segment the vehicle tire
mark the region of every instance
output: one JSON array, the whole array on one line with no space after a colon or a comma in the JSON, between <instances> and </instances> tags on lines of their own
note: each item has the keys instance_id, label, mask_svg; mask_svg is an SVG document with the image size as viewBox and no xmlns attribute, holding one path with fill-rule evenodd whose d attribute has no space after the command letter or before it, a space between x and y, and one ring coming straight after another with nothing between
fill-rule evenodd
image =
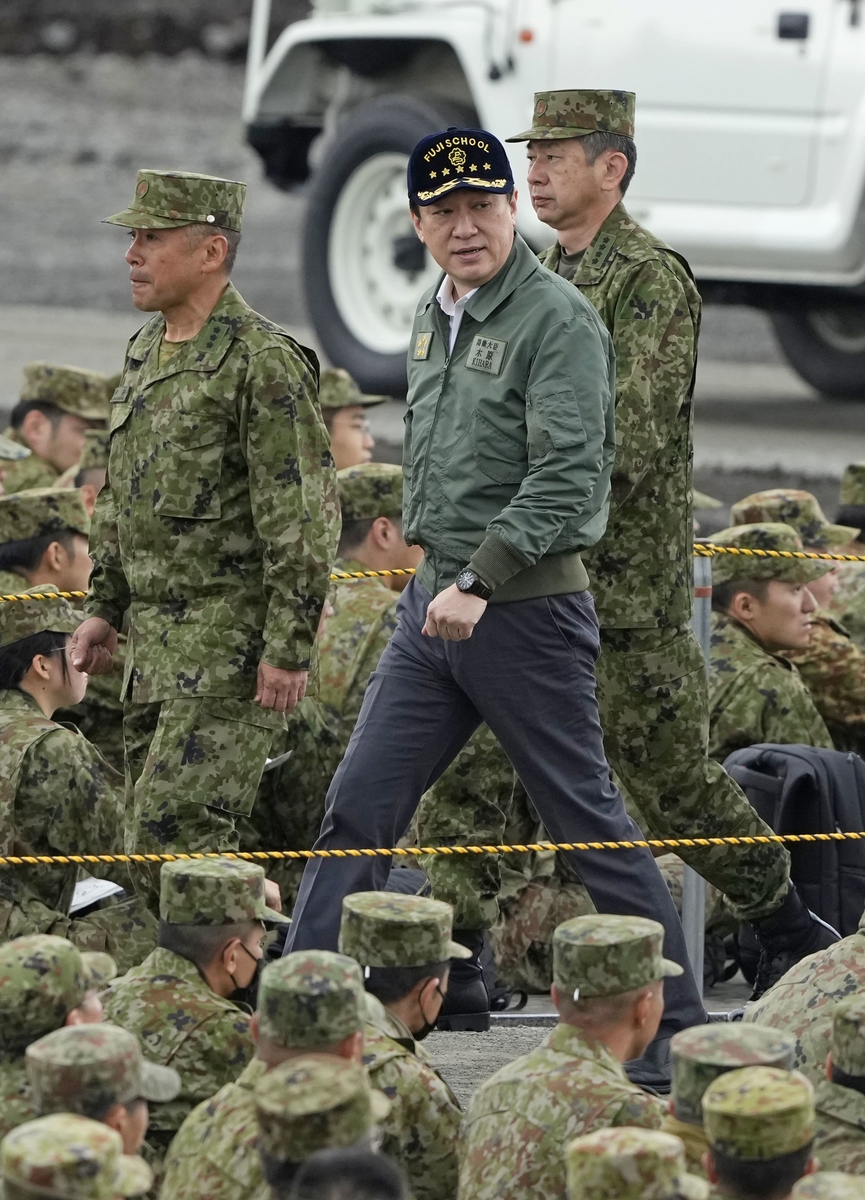
<instances>
[{"instance_id":1,"label":"vehicle tire","mask_svg":"<svg viewBox=\"0 0 865 1200\"><path fill-rule=\"evenodd\" d=\"M409 152L423 135L464 122L466 114L444 113L410 96L388 96L374 101L354 112L329 143L309 189L303 236L303 276L307 308L319 340L333 364L346 368L365 391L404 396L406 387L406 350L418 298L437 278L440 271L416 238L407 205L405 175Z\"/></svg>"},{"instance_id":2,"label":"vehicle tire","mask_svg":"<svg viewBox=\"0 0 865 1200\"><path fill-rule=\"evenodd\" d=\"M840 399L865 399L865 306L840 304L836 306L827 305L796 311L774 311L770 316L780 346L791 365L803 379L824 394Z\"/></svg>"}]
</instances>

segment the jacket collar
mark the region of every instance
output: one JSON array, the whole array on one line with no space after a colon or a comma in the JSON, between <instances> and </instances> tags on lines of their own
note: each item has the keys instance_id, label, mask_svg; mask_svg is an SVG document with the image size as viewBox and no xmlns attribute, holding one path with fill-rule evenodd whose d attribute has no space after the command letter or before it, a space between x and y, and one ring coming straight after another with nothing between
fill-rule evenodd
<instances>
[{"instance_id":1,"label":"jacket collar","mask_svg":"<svg viewBox=\"0 0 865 1200\"><path fill-rule=\"evenodd\" d=\"M589 1060L606 1068L627 1082L623 1067L605 1043L572 1026L559 1022L546 1038L546 1044L550 1049L576 1058Z\"/></svg>"},{"instance_id":2,"label":"jacket collar","mask_svg":"<svg viewBox=\"0 0 865 1200\"><path fill-rule=\"evenodd\" d=\"M234 286L230 282L197 336L182 344L171 358L160 369L158 352L165 330L164 317L160 314L151 319L131 341L129 352L129 363L136 367L145 366L139 385L148 385L186 370L211 372L218 369L231 342L247 319L250 310Z\"/></svg>"},{"instance_id":3,"label":"jacket collar","mask_svg":"<svg viewBox=\"0 0 865 1200\"><path fill-rule=\"evenodd\" d=\"M746 627L725 613L715 612L712 616L712 633L718 633L729 642L748 647L755 659L767 657L790 671L794 670L793 664L768 650L760 643Z\"/></svg>"},{"instance_id":4,"label":"jacket collar","mask_svg":"<svg viewBox=\"0 0 865 1200\"><path fill-rule=\"evenodd\" d=\"M585 252L576 269L571 281L576 285L590 285L599 283L604 276L614 256L619 253L633 232L639 228L620 202L607 217ZM560 244L556 243L544 256L545 266L556 272L560 260L561 252Z\"/></svg>"},{"instance_id":5,"label":"jacket collar","mask_svg":"<svg viewBox=\"0 0 865 1200\"><path fill-rule=\"evenodd\" d=\"M514 240L514 244L504 265L496 275L487 283L478 288L465 307L465 312L477 321L482 322L487 319L498 306L510 296L512 292L532 274L541 268L535 255L521 236L517 233ZM444 278L443 272L433 288L426 306L427 311L438 306L435 298Z\"/></svg>"},{"instance_id":6,"label":"jacket collar","mask_svg":"<svg viewBox=\"0 0 865 1200\"><path fill-rule=\"evenodd\" d=\"M3 690L0 702L0 709L22 712L48 720L44 715L33 697L17 688Z\"/></svg>"}]
</instances>

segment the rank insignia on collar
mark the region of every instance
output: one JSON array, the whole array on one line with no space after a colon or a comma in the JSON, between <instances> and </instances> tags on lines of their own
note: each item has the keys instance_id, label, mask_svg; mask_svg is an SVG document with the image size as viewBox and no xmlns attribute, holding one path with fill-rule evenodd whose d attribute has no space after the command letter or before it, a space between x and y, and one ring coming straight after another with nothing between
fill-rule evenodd
<instances>
[{"instance_id":1,"label":"rank insignia on collar","mask_svg":"<svg viewBox=\"0 0 865 1200\"><path fill-rule=\"evenodd\" d=\"M433 331L422 331L417 334L413 356L413 360L425 360L428 358L433 335Z\"/></svg>"},{"instance_id":2,"label":"rank insignia on collar","mask_svg":"<svg viewBox=\"0 0 865 1200\"><path fill-rule=\"evenodd\" d=\"M479 335L474 338L469 350L466 362L467 368L495 375L500 374L507 345L507 341L490 338Z\"/></svg>"}]
</instances>

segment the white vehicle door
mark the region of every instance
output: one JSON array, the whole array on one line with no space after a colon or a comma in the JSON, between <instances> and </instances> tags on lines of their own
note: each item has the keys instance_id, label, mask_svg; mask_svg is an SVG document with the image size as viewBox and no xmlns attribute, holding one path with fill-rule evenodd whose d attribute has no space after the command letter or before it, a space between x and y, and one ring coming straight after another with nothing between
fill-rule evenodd
<instances>
[{"instance_id":1,"label":"white vehicle door","mask_svg":"<svg viewBox=\"0 0 865 1200\"><path fill-rule=\"evenodd\" d=\"M807 0L785 4L783 0L725 0L711 5L704 0L556 0L554 21L552 88L619 88L636 92L639 165L632 192L640 199L695 204L794 206L807 202L815 168L817 125L836 8L848 8L852 0Z\"/></svg>"}]
</instances>

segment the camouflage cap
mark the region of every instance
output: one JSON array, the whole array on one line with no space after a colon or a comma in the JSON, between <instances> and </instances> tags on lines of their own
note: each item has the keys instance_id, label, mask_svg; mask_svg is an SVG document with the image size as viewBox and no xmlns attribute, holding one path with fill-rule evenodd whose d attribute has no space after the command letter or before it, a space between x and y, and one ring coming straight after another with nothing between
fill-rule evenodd
<instances>
[{"instance_id":1,"label":"camouflage cap","mask_svg":"<svg viewBox=\"0 0 865 1200\"><path fill-rule=\"evenodd\" d=\"M85 419L107 421L109 414L109 394L106 383L106 377L100 373L70 366L61 366L39 361L27 364L23 369L24 381L19 397L21 401L50 403L66 413Z\"/></svg>"},{"instance_id":2,"label":"camouflage cap","mask_svg":"<svg viewBox=\"0 0 865 1200\"><path fill-rule=\"evenodd\" d=\"M360 892L346 896L343 901L338 951L355 959L363 967L412 967L440 963L452 958L470 958L472 952L452 940L453 909L450 904L418 896L384 892Z\"/></svg>"},{"instance_id":3,"label":"camouflage cap","mask_svg":"<svg viewBox=\"0 0 865 1200\"><path fill-rule=\"evenodd\" d=\"M833 524L828 521L815 496L804 490L777 488L749 495L731 507L731 520L734 526L764 522L783 523L793 528L799 536L804 546L823 551L828 551L848 543L856 538L859 531L851 527Z\"/></svg>"},{"instance_id":4,"label":"camouflage cap","mask_svg":"<svg viewBox=\"0 0 865 1200\"><path fill-rule=\"evenodd\" d=\"M344 468L337 472L338 488L341 513L343 521L373 519L379 517L400 517L402 512L403 494L403 475L401 467L392 464L371 462Z\"/></svg>"},{"instance_id":5,"label":"camouflage cap","mask_svg":"<svg viewBox=\"0 0 865 1200\"><path fill-rule=\"evenodd\" d=\"M683 967L662 956L664 929L659 923L645 918L607 914L594 914L570 919L557 926L553 935L553 976L556 988L577 1000L619 994L644 987L662 978L682 975Z\"/></svg>"},{"instance_id":6,"label":"camouflage cap","mask_svg":"<svg viewBox=\"0 0 865 1200\"><path fill-rule=\"evenodd\" d=\"M192 172L144 170L138 170L134 199L126 210L104 219L104 222L135 229L175 228L191 224L205 224L240 232L247 187L245 183Z\"/></svg>"},{"instance_id":7,"label":"camouflage cap","mask_svg":"<svg viewBox=\"0 0 865 1200\"><path fill-rule=\"evenodd\" d=\"M34 1105L41 1114L56 1112L77 1112L87 1116L106 1111L115 1104L126 1104L137 1099L155 1102L167 1102L176 1098L182 1084L175 1069L144 1060L137 1037L129 1031L107 1023L62 1027L28 1045L25 1054L26 1070Z\"/></svg>"},{"instance_id":8,"label":"camouflage cap","mask_svg":"<svg viewBox=\"0 0 865 1200\"><path fill-rule=\"evenodd\" d=\"M833 1065L847 1075L860 1077L865 1075L865 994L859 993L846 997L833 1007L831 1050Z\"/></svg>"},{"instance_id":9,"label":"camouflage cap","mask_svg":"<svg viewBox=\"0 0 865 1200\"><path fill-rule=\"evenodd\" d=\"M865 1200L865 1177L832 1171L820 1171L803 1177L795 1183L790 1194L792 1200Z\"/></svg>"},{"instance_id":10,"label":"camouflage cap","mask_svg":"<svg viewBox=\"0 0 865 1200\"><path fill-rule=\"evenodd\" d=\"M0 1144L0 1172L5 1200L18 1200L19 1196L51 1196L67 1200L105 1200L141 1194L149 1190L153 1182L152 1170L141 1157L124 1155L121 1135L104 1124L72 1113L56 1113L23 1124L9 1132Z\"/></svg>"},{"instance_id":11,"label":"camouflage cap","mask_svg":"<svg viewBox=\"0 0 865 1200\"><path fill-rule=\"evenodd\" d=\"M795 1059L795 1039L775 1029L755 1024L738 1024L734 1026L721 1022L692 1027L675 1035L671 1041L672 1063L672 1088L673 1108L676 1119L702 1127L702 1097L709 1084L726 1072L748 1066L768 1066L789 1070L793 1068Z\"/></svg>"},{"instance_id":12,"label":"camouflage cap","mask_svg":"<svg viewBox=\"0 0 865 1200\"><path fill-rule=\"evenodd\" d=\"M785 559L772 557L767 558L722 554L712 559L712 582L717 584L739 579L768 580L805 584L822 576L834 566L831 561ZM781 523L764 522L733 526L713 534L710 541L719 546L801 553L804 549L802 541L791 526Z\"/></svg>"},{"instance_id":13,"label":"camouflage cap","mask_svg":"<svg viewBox=\"0 0 865 1200\"><path fill-rule=\"evenodd\" d=\"M31 456L32 452L28 447L15 441L6 435L0 434L0 460L5 461L19 461Z\"/></svg>"},{"instance_id":14,"label":"camouflage cap","mask_svg":"<svg viewBox=\"0 0 865 1200\"><path fill-rule=\"evenodd\" d=\"M359 965L353 959L331 952L311 950L293 952L267 966L261 976L258 995L259 1037L290 1049L316 1049L337 1042L362 1030L367 1020L366 997L363 978Z\"/></svg>"},{"instance_id":15,"label":"camouflage cap","mask_svg":"<svg viewBox=\"0 0 865 1200\"><path fill-rule=\"evenodd\" d=\"M635 94L627 91L613 90L567 90L538 92L534 94L533 123L531 128L504 140L511 142L538 140L578 138L596 132L608 133L634 138Z\"/></svg>"},{"instance_id":16,"label":"camouflage cap","mask_svg":"<svg viewBox=\"0 0 865 1200\"><path fill-rule=\"evenodd\" d=\"M90 429L86 431L84 448L75 469L76 474L80 471L94 469L107 469L108 463L109 441L109 435L106 431Z\"/></svg>"},{"instance_id":17,"label":"camouflage cap","mask_svg":"<svg viewBox=\"0 0 865 1200\"><path fill-rule=\"evenodd\" d=\"M88 537L90 529L90 518L84 506L79 489L49 488L29 489L25 491L0 496L0 544L72 531Z\"/></svg>"},{"instance_id":18,"label":"camouflage cap","mask_svg":"<svg viewBox=\"0 0 865 1200\"><path fill-rule=\"evenodd\" d=\"M714 510L723 507L722 502L707 494L694 489L692 491L692 500L694 508L699 509Z\"/></svg>"},{"instance_id":19,"label":"camouflage cap","mask_svg":"<svg viewBox=\"0 0 865 1200\"><path fill-rule=\"evenodd\" d=\"M160 875L160 919L172 924L217 925L261 921L288 924L290 920L265 904L265 871L259 864L226 858L191 860L163 863Z\"/></svg>"},{"instance_id":20,"label":"camouflage cap","mask_svg":"<svg viewBox=\"0 0 865 1200\"><path fill-rule=\"evenodd\" d=\"M83 952L66 939L49 935L35 934L15 939L0 946L0 1045L4 1039L36 1038L62 1026L69 1012L82 1003L88 991L102 987L116 975L116 967L110 956L101 952Z\"/></svg>"},{"instance_id":21,"label":"camouflage cap","mask_svg":"<svg viewBox=\"0 0 865 1200\"><path fill-rule=\"evenodd\" d=\"M865 462L851 463L846 467L843 473L840 488L840 501L841 505L860 506L865 506Z\"/></svg>"},{"instance_id":22,"label":"camouflage cap","mask_svg":"<svg viewBox=\"0 0 865 1200\"><path fill-rule=\"evenodd\" d=\"M10 645L34 634L47 631L71 634L75 632L83 620L83 615L72 608L68 601L59 598L48 600L29 599L0 604L0 648ZM42 595L39 586L28 587L23 579L20 594ZM54 587L46 587L46 591L54 594Z\"/></svg>"},{"instance_id":23,"label":"camouflage cap","mask_svg":"<svg viewBox=\"0 0 865 1200\"><path fill-rule=\"evenodd\" d=\"M373 406L392 399L386 395L364 394L350 374L344 368L328 368L321 372L319 388L319 401L322 409L337 409L358 406Z\"/></svg>"},{"instance_id":24,"label":"camouflage cap","mask_svg":"<svg viewBox=\"0 0 865 1200\"><path fill-rule=\"evenodd\" d=\"M683 1143L679 1139L666 1133L640 1128L621 1127L600 1129L571 1141L565 1148L568 1197L572 1200L701 1200L707 1200L709 1188L705 1181L687 1173Z\"/></svg>"},{"instance_id":25,"label":"camouflage cap","mask_svg":"<svg viewBox=\"0 0 865 1200\"><path fill-rule=\"evenodd\" d=\"M770 1159L791 1153L809 1144L814 1136L814 1097L812 1085L801 1073L757 1065L728 1072L710 1084L703 1096L704 1131L711 1146L731 1158L753 1161Z\"/></svg>"},{"instance_id":26,"label":"camouflage cap","mask_svg":"<svg viewBox=\"0 0 865 1200\"><path fill-rule=\"evenodd\" d=\"M372 1088L365 1067L346 1059L328 1054L311 1054L289 1060L264 1075L255 1086L254 1095L259 1131L259 1147L278 1160L300 1163L318 1150L352 1146L377 1123L389 1115L391 1104L384 1094Z\"/></svg>"}]
</instances>

